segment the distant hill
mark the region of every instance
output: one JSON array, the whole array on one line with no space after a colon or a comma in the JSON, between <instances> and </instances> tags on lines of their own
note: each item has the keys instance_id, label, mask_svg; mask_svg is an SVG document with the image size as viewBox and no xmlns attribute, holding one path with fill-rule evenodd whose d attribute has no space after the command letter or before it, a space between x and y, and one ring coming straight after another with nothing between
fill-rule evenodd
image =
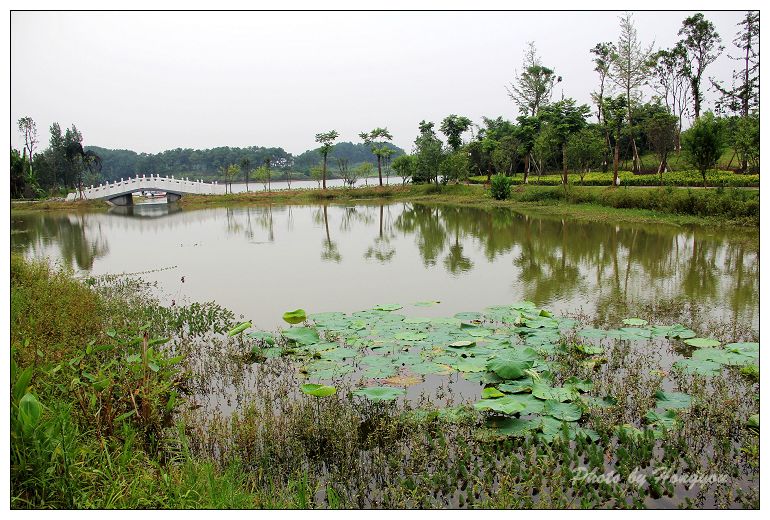
<instances>
[{"instance_id":1,"label":"distant hill","mask_svg":"<svg viewBox=\"0 0 770 520\"><path fill-rule=\"evenodd\" d=\"M110 181L131 177L137 174L155 174L167 176L188 176L194 178L218 178L220 167L232 164L240 165L244 159L249 159L251 169L261 166L269 157L272 168L283 170L287 169L309 175L311 167L320 163L321 159L318 149L308 150L296 157L282 148L267 148L254 146L245 148L218 147L204 150L179 148L154 154L138 153L134 151L121 149L110 149L97 146L86 146L85 149L94 151L102 160L101 179ZM362 143L341 142L335 145L329 155L329 163L330 177L334 174L335 157L348 159L350 167L363 162L376 163L376 158L371 152L369 147ZM386 145L395 151L392 158L405 154L404 150L394 145Z\"/></svg>"}]
</instances>

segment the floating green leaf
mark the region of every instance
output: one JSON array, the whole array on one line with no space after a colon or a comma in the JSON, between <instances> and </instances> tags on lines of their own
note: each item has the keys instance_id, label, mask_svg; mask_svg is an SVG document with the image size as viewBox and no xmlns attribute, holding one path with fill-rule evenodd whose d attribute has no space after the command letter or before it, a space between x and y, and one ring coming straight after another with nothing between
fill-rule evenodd
<instances>
[{"instance_id":1,"label":"floating green leaf","mask_svg":"<svg viewBox=\"0 0 770 520\"><path fill-rule=\"evenodd\" d=\"M332 395L336 393L336 388L333 386L331 386L310 383L301 385L301 389L303 393L313 396L318 397L326 397Z\"/></svg>"},{"instance_id":2,"label":"floating green leaf","mask_svg":"<svg viewBox=\"0 0 770 520\"><path fill-rule=\"evenodd\" d=\"M582 410L576 403L565 403L552 400L547 400L544 405L543 414L548 415L557 419L565 421L578 421L582 416Z\"/></svg>"},{"instance_id":3,"label":"floating green leaf","mask_svg":"<svg viewBox=\"0 0 770 520\"><path fill-rule=\"evenodd\" d=\"M418 307L424 307L433 306L441 303L442 302L435 300L431 300L433 301L424 301L416 302L414 305Z\"/></svg>"},{"instance_id":4,"label":"floating green leaf","mask_svg":"<svg viewBox=\"0 0 770 520\"><path fill-rule=\"evenodd\" d=\"M273 345L275 341L273 334L263 331L257 330L244 334L244 336L249 338L258 340L263 341L268 344Z\"/></svg>"},{"instance_id":5,"label":"floating green leaf","mask_svg":"<svg viewBox=\"0 0 770 520\"><path fill-rule=\"evenodd\" d=\"M571 388L566 388L552 387L549 385L541 383L537 383L532 386L532 395L543 400L552 400L560 402L570 401L577 398L577 392Z\"/></svg>"},{"instance_id":6,"label":"floating green leaf","mask_svg":"<svg viewBox=\"0 0 770 520\"><path fill-rule=\"evenodd\" d=\"M664 410L689 408L692 403L692 399L690 395L679 392L669 392L657 391L655 395L656 399L656 407Z\"/></svg>"},{"instance_id":7,"label":"floating green leaf","mask_svg":"<svg viewBox=\"0 0 770 520\"><path fill-rule=\"evenodd\" d=\"M474 404L474 408L481 410L490 410L510 415L524 411L526 408L525 404L519 400L512 398L515 396L507 396L501 398L483 399Z\"/></svg>"},{"instance_id":8,"label":"floating green leaf","mask_svg":"<svg viewBox=\"0 0 770 520\"><path fill-rule=\"evenodd\" d=\"M648 324L648 321L643 319L635 318L628 318L623 320L623 323L630 326L644 326Z\"/></svg>"},{"instance_id":9,"label":"floating green leaf","mask_svg":"<svg viewBox=\"0 0 770 520\"><path fill-rule=\"evenodd\" d=\"M684 342L691 346L700 348L705 347L718 347L720 344L720 342L716 340L708 338L699 338L695 338L685 339Z\"/></svg>"},{"instance_id":10,"label":"floating green leaf","mask_svg":"<svg viewBox=\"0 0 770 520\"><path fill-rule=\"evenodd\" d=\"M467 340L459 340L461 341L456 341L449 344L450 347L459 348L465 348L474 346L476 343L475 341Z\"/></svg>"},{"instance_id":11,"label":"floating green leaf","mask_svg":"<svg viewBox=\"0 0 770 520\"><path fill-rule=\"evenodd\" d=\"M722 369L722 365L712 361L704 359L696 359L687 359L679 360L673 364L673 366L686 372L698 374L706 376L713 376L719 374Z\"/></svg>"},{"instance_id":12,"label":"floating green leaf","mask_svg":"<svg viewBox=\"0 0 770 520\"><path fill-rule=\"evenodd\" d=\"M402 308L402 305L398 304L379 304L374 307L374 310L385 311L389 311L387 312L398 310Z\"/></svg>"},{"instance_id":13,"label":"floating green leaf","mask_svg":"<svg viewBox=\"0 0 770 520\"><path fill-rule=\"evenodd\" d=\"M366 397L368 399L372 401L384 401L393 400L401 396L406 394L406 391L400 388L386 387L368 387L363 389L353 390L353 395Z\"/></svg>"},{"instance_id":14,"label":"floating green leaf","mask_svg":"<svg viewBox=\"0 0 770 520\"><path fill-rule=\"evenodd\" d=\"M306 312L302 309L297 309L293 311L288 311L283 314L283 320L288 323L292 325L296 324L301 323L307 319Z\"/></svg>"},{"instance_id":15,"label":"floating green leaf","mask_svg":"<svg viewBox=\"0 0 770 520\"><path fill-rule=\"evenodd\" d=\"M320 338L317 331L313 328L307 327L298 327L294 328L282 331L282 335L287 339L301 345L309 345L320 342Z\"/></svg>"},{"instance_id":16,"label":"floating green leaf","mask_svg":"<svg viewBox=\"0 0 770 520\"><path fill-rule=\"evenodd\" d=\"M527 435L531 432L539 428L541 424L541 420L530 420L517 418L503 417L491 417L486 421L486 426L492 430L497 434L515 437L523 437Z\"/></svg>"},{"instance_id":17,"label":"floating green leaf","mask_svg":"<svg viewBox=\"0 0 770 520\"><path fill-rule=\"evenodd\" d=\"M489 399L503 397L506 395L494 387L487 387L482 390L481 397L484 399Z\"/></svg>"},{"instance_id":18,"label":"floating green leaf","mask_svg":"<svg viewBox=\"0 0 770 520\"><path fill-rule=\"evenodd\" d=\"M528 347L523 349L515 348L509 349L488 362L487 369L493 372L504 379L519 379L525 375L525 371L533 367L535 362L538 358L537 352Z\"/></svg>"}]
</instances>

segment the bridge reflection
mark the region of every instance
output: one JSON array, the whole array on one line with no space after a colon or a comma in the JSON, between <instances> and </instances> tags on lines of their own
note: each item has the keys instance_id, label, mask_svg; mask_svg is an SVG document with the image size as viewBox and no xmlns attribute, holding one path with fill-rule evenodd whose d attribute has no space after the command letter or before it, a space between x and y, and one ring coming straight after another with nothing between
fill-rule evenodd
<instances>
[{"instance_id":1,"label":"bridge reflection","mask_svg":"<svg viewBox=\"0 0 770 520\"><path fill-rule=\"evenodd\" d=\"M160 218L183 211L179 204L161 202L159 203L145 203L123 206L113 206L107 212L111 214L142 219L153 219Z\"/></svg>"}]
</instances>

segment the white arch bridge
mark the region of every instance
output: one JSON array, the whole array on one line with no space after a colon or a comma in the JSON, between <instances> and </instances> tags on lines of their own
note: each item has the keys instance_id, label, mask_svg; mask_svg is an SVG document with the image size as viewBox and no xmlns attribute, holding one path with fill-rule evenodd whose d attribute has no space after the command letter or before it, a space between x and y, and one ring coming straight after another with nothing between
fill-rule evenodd
<instances>
[{"instance_id":1,"label":"white arch bridge","mask_svg":"<svg viewBox=\"0 0 770 520\"><path fill-rule=\"evenodd\" d=\"M132 193L139 191L159 191L166 192L168 202L174 202L178 200L185 194L225 194L227 186L214 183L205 183L201 181L191 181L187 179L177 179L173 177L162 177L150 174L149 176L142 175L127 179L88 187L82 190L83 198L90 200L104 200L113 205L124 206L132 204ZM67 194L66 201L76 201L81 196L77 192Z\"/></svg>"}]
</instances>

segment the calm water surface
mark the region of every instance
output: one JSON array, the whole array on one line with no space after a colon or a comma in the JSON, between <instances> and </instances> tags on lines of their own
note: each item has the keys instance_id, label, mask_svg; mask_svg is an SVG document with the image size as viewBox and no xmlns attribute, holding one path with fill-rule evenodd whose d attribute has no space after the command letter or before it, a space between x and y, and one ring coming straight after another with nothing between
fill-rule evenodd
<instances>
[{"instance_id":1,"label":"calm water surface","mask_svg":"<svg viewBox=\"0 0 770 520\"><path fill-rule=\"evenodd\" d=\"M759 276L757 238L711 228L593 223L522 215L508 209L480 209L398 203L381 205L247 207L182 210L175 205L147 204L112 209L109 213L13 213L11 248L32 257L45 257L70 266L82 274L139 273L147 280L159 282L163 302L215 301L254 322L255 326L273 330L282 324L282 312L302 307L309 312L365 310L379 303L403 303L406 315L448 315L526 299L559 313L582 311L589 314L608 312L618 300L651 302L681 297L706 306L711 317L748 323L758 330ZM411 307L416 301L440 300L434 307Z\"/></svg>"}]
</instances>

